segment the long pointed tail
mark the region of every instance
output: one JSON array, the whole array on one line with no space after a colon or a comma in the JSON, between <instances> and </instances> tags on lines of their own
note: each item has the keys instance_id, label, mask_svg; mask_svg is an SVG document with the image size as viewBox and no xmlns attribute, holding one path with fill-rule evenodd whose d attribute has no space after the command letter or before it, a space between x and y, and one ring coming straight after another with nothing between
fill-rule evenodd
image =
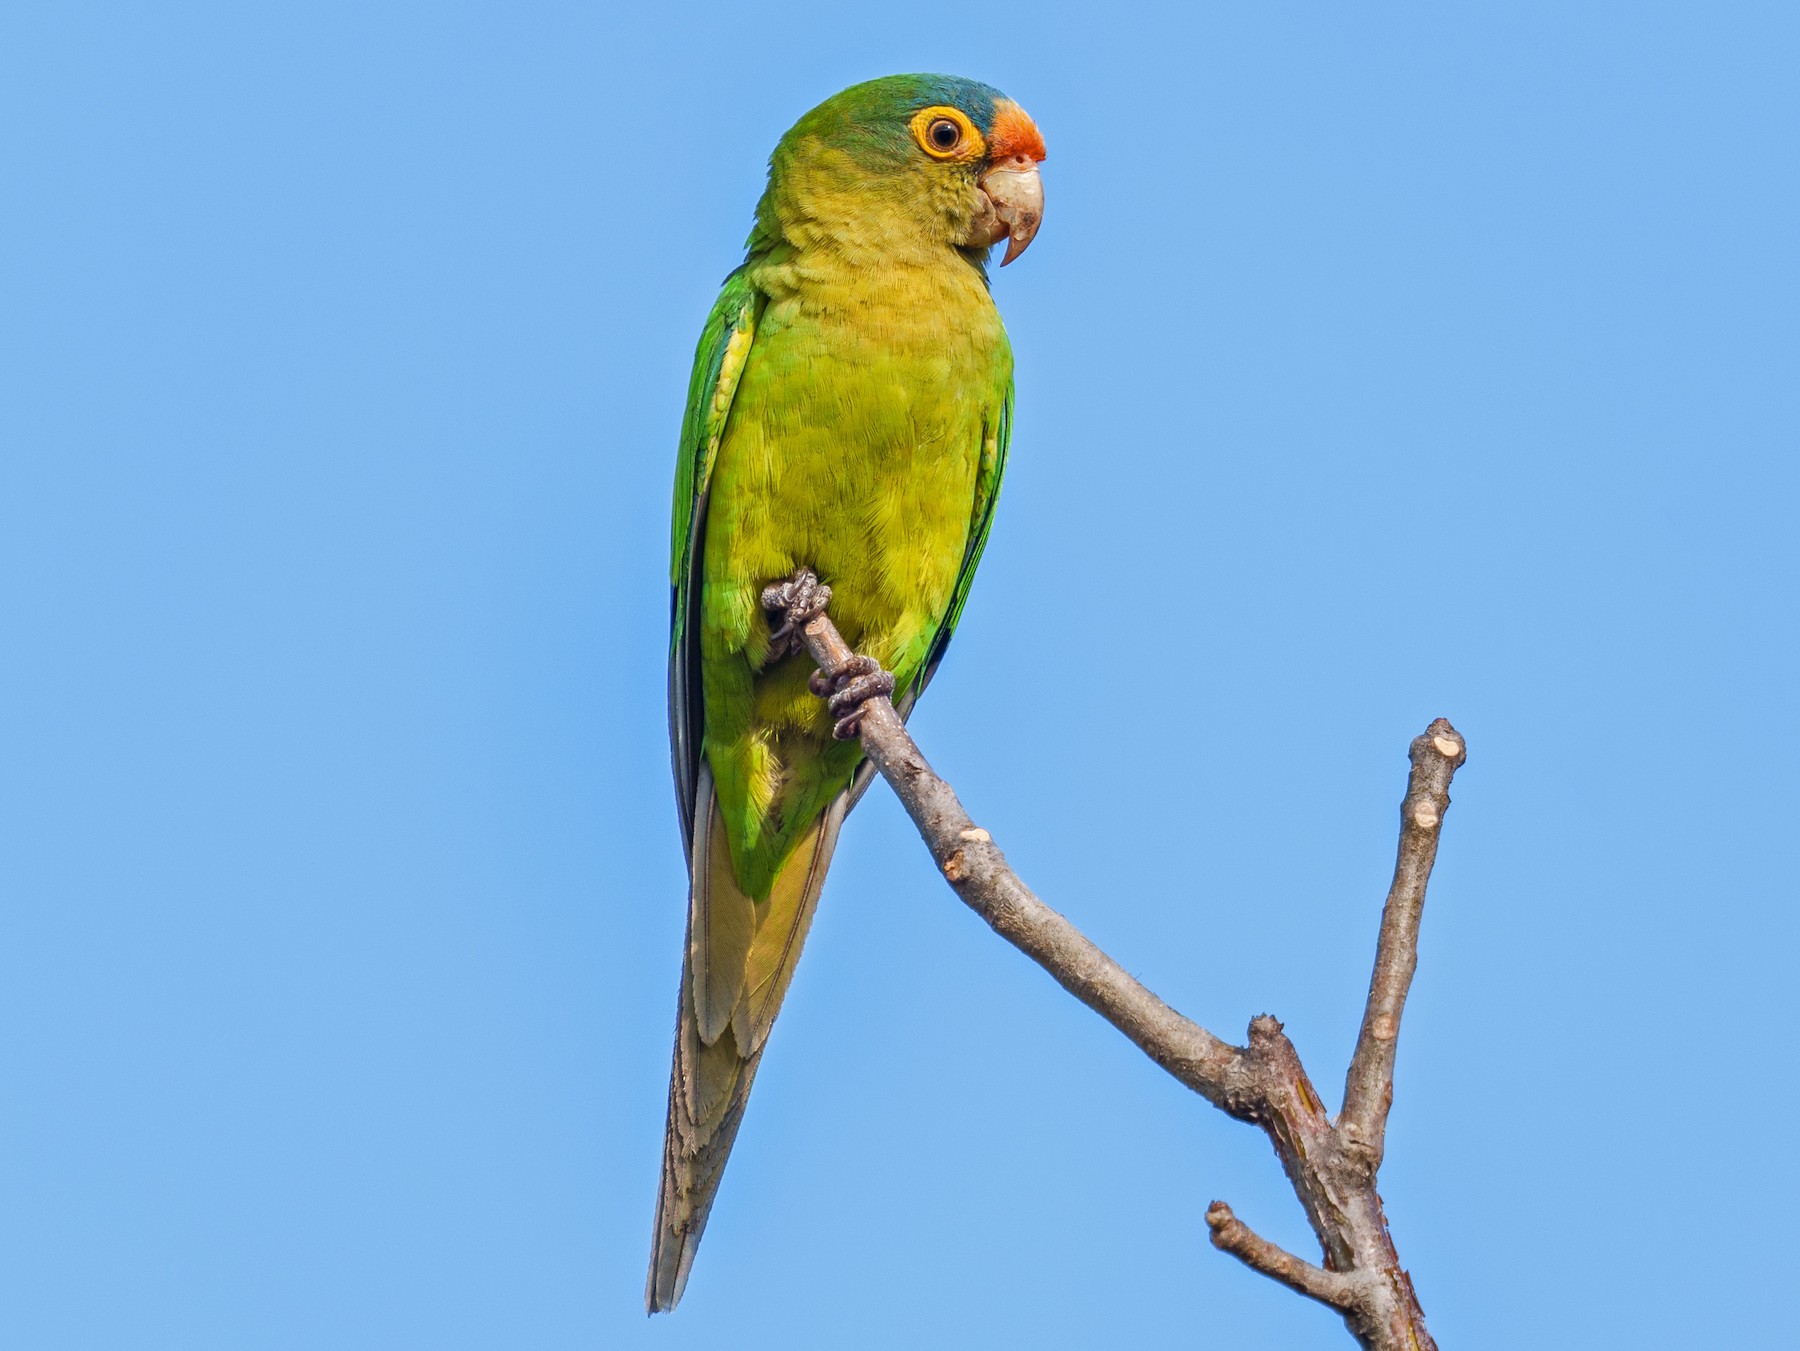
<instances>
[{"instance_id":1,"label":"long pointed tail","mask_svg":"<svg viewBox=\"0 0 1800 1351\"><path fill-rule=\"evenodd\" d=\"M767 901L755 902L737 886L709 772L703 766L697 790L686 952L682 972L661 1179L646 1294L648 1312L672 1310L680 1299L745 1106L762 1051L797 962L848 804L848 794L840 794L800 840L778 873Z\"/></svg>"},{"instance_id":2,"label":"long pointed tail","mask_svg":"<svg viewBox=\"0 0 1800 1351\"><path fill-rule=\"evenodd\" d=\"M691 1000L691 970L684 964L657 1211L646 1294L648 1312L672 1310L682 1296L696 1249L742 1117L761 1052L743 1056L729 1027L712 1047L700 1040Z\"/></svg>"}]
</instances>

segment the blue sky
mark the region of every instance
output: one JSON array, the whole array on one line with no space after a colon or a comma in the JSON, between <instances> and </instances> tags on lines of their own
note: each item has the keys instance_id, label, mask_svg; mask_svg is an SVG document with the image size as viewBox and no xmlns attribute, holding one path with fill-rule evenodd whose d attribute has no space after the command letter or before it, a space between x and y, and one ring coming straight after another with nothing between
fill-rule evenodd
<instances>
[{"instance_id":1,"label":"blue sky","mask_svg":"<svg viewBox=\"0 0 1800 1351\"><path fill-rule=\"evenodd\" d=\"M942 69L994 82L1035 114L1050 146L1044 231L994 286L1017 350L1019 412L1009 484L961 636L914 724L925 748L1036 887L1167 999L1228 1037L1273 1011L1334 1101L1352 1042L1392 854L1407 740L1440 713L1468 735L1403 1037L1383 1196L1438 1338L1456 1348L1769 1345L1790 1337L1796 1182L1774 1159L1795 1109L1795 707L1800 17L1780 4L958 7L282 4L61 5L15 7L4 22L0 421L0 1337L18 1348L463 1348L1348 1346L1337 1321L1206 1247L1209 1199L1305 1252L1306 1227L1263 1138L1187 1095L960 908L882 789L853 818L682 1309L652 1323L640 1312L684 898L662 711L667 507L674 436L697 326L741 246L769 147L796 115L846 83L895 70Z\"/></svg>"}]
</instances>

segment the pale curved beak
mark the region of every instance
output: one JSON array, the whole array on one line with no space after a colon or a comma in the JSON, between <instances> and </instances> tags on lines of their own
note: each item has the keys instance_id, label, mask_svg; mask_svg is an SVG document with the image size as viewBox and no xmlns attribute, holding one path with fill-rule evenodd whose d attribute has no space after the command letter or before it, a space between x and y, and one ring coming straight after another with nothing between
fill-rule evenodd
<instances>
[{"instance_id":1,"label":"pale curved beak","mask_svg":"<svg viewBox=\"0 0 1800 1351\"><path fill-rule=\"evenodd\" d=\"M991 244L1004 237L1009 241L1001 265L1010 264L1026 250L1040 227L1044 208L1043 186L1036 162L1022 153L994 163L979 179L980 189L991 204L992 220L988 221L985 209L982 222L991 236L983 242Z\"/></svg>"}]
</instances>

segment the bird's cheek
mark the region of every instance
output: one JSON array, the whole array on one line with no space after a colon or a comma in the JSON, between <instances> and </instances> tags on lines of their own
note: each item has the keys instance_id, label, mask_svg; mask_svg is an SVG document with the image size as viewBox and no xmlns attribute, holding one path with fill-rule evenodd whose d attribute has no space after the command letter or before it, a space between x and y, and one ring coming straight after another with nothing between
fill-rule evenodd
<instances>
[{"instance_id":1,"label":"bird's cheek","mask_svg":"<svg viewBox=\"0 0 1800 1351\"><path fill-rule=\"evenodd\" d=\"M993 200L985 191L978 187L974 194L976 200L975 211L964 238L959 242L968 247L988 247L1007 237L1007 227L1000 218Z\"/></svg>"}]
</instances>

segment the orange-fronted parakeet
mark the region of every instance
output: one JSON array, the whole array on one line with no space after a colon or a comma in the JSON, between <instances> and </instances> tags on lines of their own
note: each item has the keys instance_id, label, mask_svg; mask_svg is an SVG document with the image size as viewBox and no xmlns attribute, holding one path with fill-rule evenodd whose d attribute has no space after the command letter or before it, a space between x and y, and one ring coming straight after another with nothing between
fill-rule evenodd
<instances>
[{"instance_id":1,"label":"orange-fronted parakeet","mask_svg":"<svg viewBox=\"0 0 1800 1351\"><path fill-rule=\"evenodd\" d=\"M1008 450L1013 392L1012 357L985 271L990 246L1007 239L1006 263L1025 249L1041 220L1043 139L1023 109L984 84L944 76L907 74L852 86L806 114L776 145L743 264L727 278L698 345L679 446L673 527L670 719L675 778L690 872L689 914L662 1173L646 1301L653 1312L679 1301L764 1045L797 961L843 819L871 773L855 740L834 739L834 719L808 685L812 662L777 639L760 601L764 588L809 568L831 589L830 615L847 642L892 675L902 716L928 683L956 625L989 530Z\"/></svg>"}]
</instances>

